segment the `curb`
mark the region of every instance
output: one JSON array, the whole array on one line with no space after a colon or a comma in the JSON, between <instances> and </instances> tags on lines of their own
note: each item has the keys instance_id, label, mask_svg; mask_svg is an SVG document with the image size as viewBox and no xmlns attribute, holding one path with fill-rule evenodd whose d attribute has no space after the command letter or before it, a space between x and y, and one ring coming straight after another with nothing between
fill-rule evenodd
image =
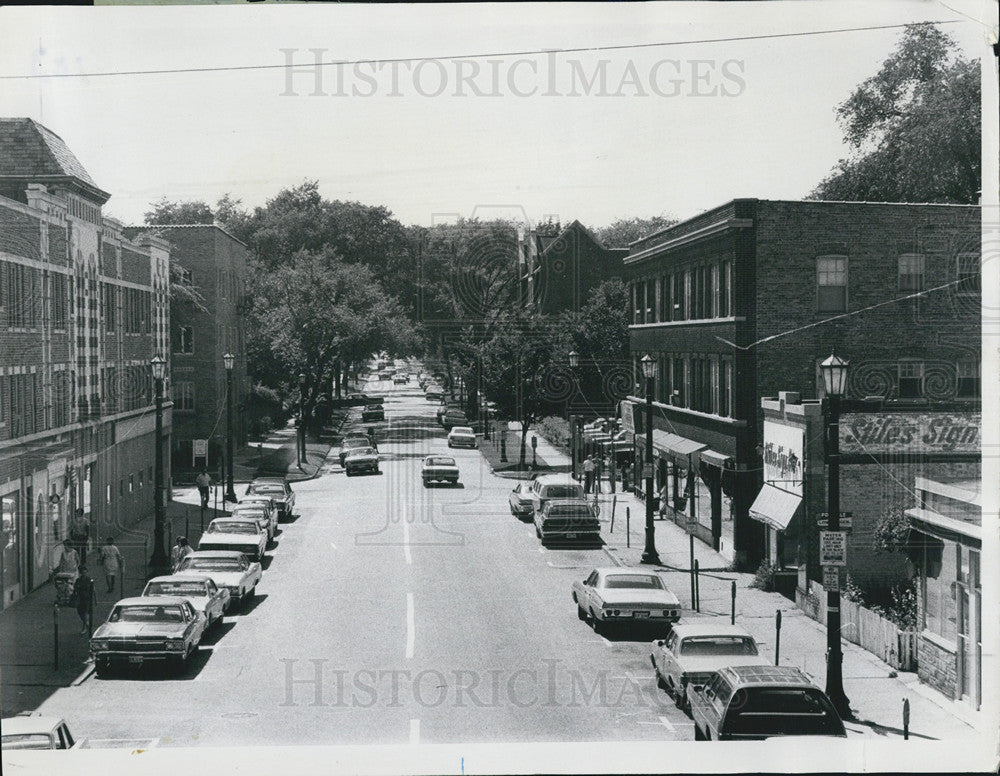
<instances>
[{"instance_id":1,"label":"curb","mask_svg":"<svg viewBox=\"0 0 1000 776\"><path fill-rule=\"evenodd\" d=\"M80 685L90 677L95 671L95 664L91 661L88 660L86 666L82 672L71 682L69 686L75 687Z\"/></svg>"}]
</instances>

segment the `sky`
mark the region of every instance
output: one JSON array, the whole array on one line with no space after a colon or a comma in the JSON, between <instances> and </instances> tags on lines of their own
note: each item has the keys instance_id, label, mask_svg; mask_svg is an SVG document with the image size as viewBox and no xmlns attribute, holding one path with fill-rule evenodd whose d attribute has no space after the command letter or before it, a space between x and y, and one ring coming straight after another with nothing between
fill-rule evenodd
<instances>
[{"instance_id":1,"label":"sky","mask_svg":"<svg viewBox=\"0 0 1000 776\"><path fill-rule=\"evenodd\" d=\"M939 19L969 59L988 54L987 31L966 15L988 18L989 3L884 2L531 4L421 6L288 5L0 9L0 115L33 117L61 136L110 198L104 214L138 224L150 203L161 198L214 202L227 193L255 207L285 188L316 179L324 197L387 206L403 224L431 224L460 216L584 222L595 227L633 216L689 217L735 197L802 199L848 154L834 110L859 83L876 72L903 32L900 28L802 34ZM344 66L309 67L317 58Z\"/></svg>"}]
</instances>

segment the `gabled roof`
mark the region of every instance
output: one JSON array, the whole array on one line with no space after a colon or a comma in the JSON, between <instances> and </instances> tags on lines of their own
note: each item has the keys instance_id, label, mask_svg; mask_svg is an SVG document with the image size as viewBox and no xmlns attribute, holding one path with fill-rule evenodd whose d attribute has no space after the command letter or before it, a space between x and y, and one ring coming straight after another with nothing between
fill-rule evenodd
<instances>
[{"instance_id":1,"label":"gabled roof","mask_svg":"<svg viewBox=\"0 0 1000 776\"><path fill-rule=\"evenodd\" d=\"M73 185L91 198L102 204L110 198L110 194L100 189L80 162L61 138L46 127L29 118L0 118L0 179L29 180L54 183L59 182Z\"/></svg>"},{"instance_id":2,"label":"gabled roof","mask_svg":"<svg viewBox=\"0 0 1000 776\"><path fill-rule=\"evenodd\" d=\"M579 221L575 220L568 225L554 238L549 238L549 242L545 246L542 253L548 252L549 248L565 237L572 231L577 231L583 235L601 250L609 252L620 252L624 255L628 254L628 249L610 248L606 247L601 240Z\"/></svg>"}]
</instances>

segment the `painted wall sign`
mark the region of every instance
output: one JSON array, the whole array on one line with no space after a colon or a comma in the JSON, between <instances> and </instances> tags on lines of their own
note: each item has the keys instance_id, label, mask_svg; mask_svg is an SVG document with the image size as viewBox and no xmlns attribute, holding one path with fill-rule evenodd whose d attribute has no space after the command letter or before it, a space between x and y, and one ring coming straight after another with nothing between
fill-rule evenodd
<instances>
[{"instance_id":1,"label":"painted wall sign","mask_svg":"<svg viewBox=\"0 0 1000 776\"><path fill-rule=\"evenodd\" d=\"M981 417L979 412L959 413L916 413L883 412L879 413L845 413L840 418L840 453L937 453L948 452L979 453L981 445L980 431Z\"/></svg>"},{"instance_id":2,"label":"painted wall sign","mask_svg":"<svg viewBox=\"0 0 1000 776\"><path fill-rule=\"evenodd\" d=\"M782 490L801 496L803 495L803 478L804 430L800 427L792 426L768 420L764 420L763 464L764 468L764 481Z\"/></svg>"}]
</instances>

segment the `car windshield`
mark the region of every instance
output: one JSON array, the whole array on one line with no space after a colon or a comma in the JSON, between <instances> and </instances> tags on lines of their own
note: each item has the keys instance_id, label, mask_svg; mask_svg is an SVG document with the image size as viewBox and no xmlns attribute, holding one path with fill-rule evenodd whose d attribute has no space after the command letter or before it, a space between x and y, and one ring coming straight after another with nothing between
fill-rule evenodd
<instances>
[{"instance_id":1,"label":"car windshield","mask_svg":"<svg viewBox=\"0 0 1000 776\"><path fill-rule=\"evenodd\" d=\"M591 517L593 516L589 506L582 504L575 504L561 505L557 504L549 507L547 514L554 517L559 516L578 515Z\"/></svg>"},{"instance_id":2,"label":"car windshield","mask_svg":"<svg viewBox=\"0 0 1000 776\"><path fill-rule=\"evenodd\" d=\"M283 486L275 484L276 485L258 485L253 487L252 492L256 494L275 494L284 495L285 491Z\"/></svg>"},{"instance_id":3,"label":"car windshield","mask_svg":"<svg viewBox=\"0 0 1000 776\"><path fill-rule=\"evenodd\" d=\"M249 534L254 534L258 532L257 524L249 522L236 522L218 523L214 522L209 525L206 533L226 533Z\"/></svg>"},{"instance_id":4,"label":"car windshield","mask_svg":"<svg viewBox=\"0 0 1000 776\"><path fill-rule=\"evenodd\" d=\"M188 557L180 564L179 569L184 570L232 571L241 571L245 569L247 564L238 559L218 558L200 558Z\"/></svg>"},{"instance_id":5,"label":"car windshield","mask_svg":"<svg viewBox=\"0 0 1000 776\"><path fill-rule=\"evenodd\" d=\"M375 455L375 449L368 447L363 448L358 448L352 451L351 456L364 456Z\"/></svg>"},{"instance_id":6,"label":"car windshield","mask_svg":"<svg viewBox=\"0 0 1000 776\"><path fill-rule=\"evenodd\" d=\"M345 449L360 447L366 447L369 443L367 437L358 437L360 438L347 439L342 443L342 447Z\"/></svg>"},{"instance_id":7,"label":"car windshield","mask_svg":"<svg viewBox=\"0 0 1000 776\"><path fill-rule=\"evenodd\" d=\"M548 486L546 494L548 498L555 499L575 497L580 495L581 490L579 485L568 485L552 485Z\"/></svg>"},{"instance_id":8,"label":"car windshield","mask_svg":"<svg viewBox=\"0 0 1000 776\"><path fill-rule=\"evenodd\" d=\"M265 515L268 509L262 504L240 504L233 508L233 516L246 514L251 515Z\"/></svg>"},{"instance_id":9,"label":"car windshield","mask_svg":"<svg viewBox=\"0 0 1000 776\"><path fill-rule=\"evenodd\" d=\"M150 582L143 595L203 596L206 595L206 589L204 583L193 581L177 582L173 581L167 582Z\"/></svg>"},{"instance_id":10,"label":"car windshield","mask_svg":"<svg viewBox=\"0 0 1000 776\"><path fill-rule=\"evenodd\" d=\"M624 575L617 574L606 577L604 587L611 589L627 588L632 589L650 589L663 590L663 584L658 576L645 574L643 575L634 574Z\"/></svg>"},{"instance_id":11,"label":"car windshield","mask_svg":"<svg viewBox=\"0 0 1000 776\"><path fill-rule=\"evenodd\" d=\"M731 711L726 726L729 732L736 735L758 736L781 735L843 735L843 727L832 706L818 690L807 688L760 688L751 690L743 689L737 691L729 705Z\"/></svg>"},{"instance_id":12,"label":"car windshield","mask_svg":"<svg viewBox=\"0 0 1000 776\"><path fill-rule=\"evenodd\" d=\"M109 618L109 622L183 622L184 618L181 608L176 606L131 605L127 606L116 606Z\"/></svg>"},{"instance_id":13,"label":"car windshield","mask_svg":"<svg viewBox=\"0 0 1000 776\"><path fill-rule=\"evenodd\" d=\"M426 464L430 466L455 466L455 459L448 457L432 457L427 459Z\"/></svg>"},{"instance_id":14,"label":"car windshield","mask_svg":"<svg viewBox=\"0 0 1000 776\"><path fill-rule=\"evenodd\" d=\"M53 744L52 740L48 734L40 733L32 733L30 734L19 734L3 735L2 740L2 748L5 750L36 750L49 749L53 748Z\"/></svg>"},{"instance_id":15,"label":"car windshield","mask_svg":"<svg viewBox=\"0 0 1000 776\"><path fill-rule=\"evenodd\" d=\"M474 433L471 427L456 426L452 428L452 433L458 435L473 435Z\"/></svg>"},{"instance_id":16,"label":"car windshield","mask_svg":"<svg viewBox=\"0 0 1000 776\"><path fill-rule=\"evenodd\" d=\"M680 654L687 656L720 656L757 655L758 651L753 640L747 637L735 636L696 636L683 639L680 646Z\"/></svg>"}]
</instances>

